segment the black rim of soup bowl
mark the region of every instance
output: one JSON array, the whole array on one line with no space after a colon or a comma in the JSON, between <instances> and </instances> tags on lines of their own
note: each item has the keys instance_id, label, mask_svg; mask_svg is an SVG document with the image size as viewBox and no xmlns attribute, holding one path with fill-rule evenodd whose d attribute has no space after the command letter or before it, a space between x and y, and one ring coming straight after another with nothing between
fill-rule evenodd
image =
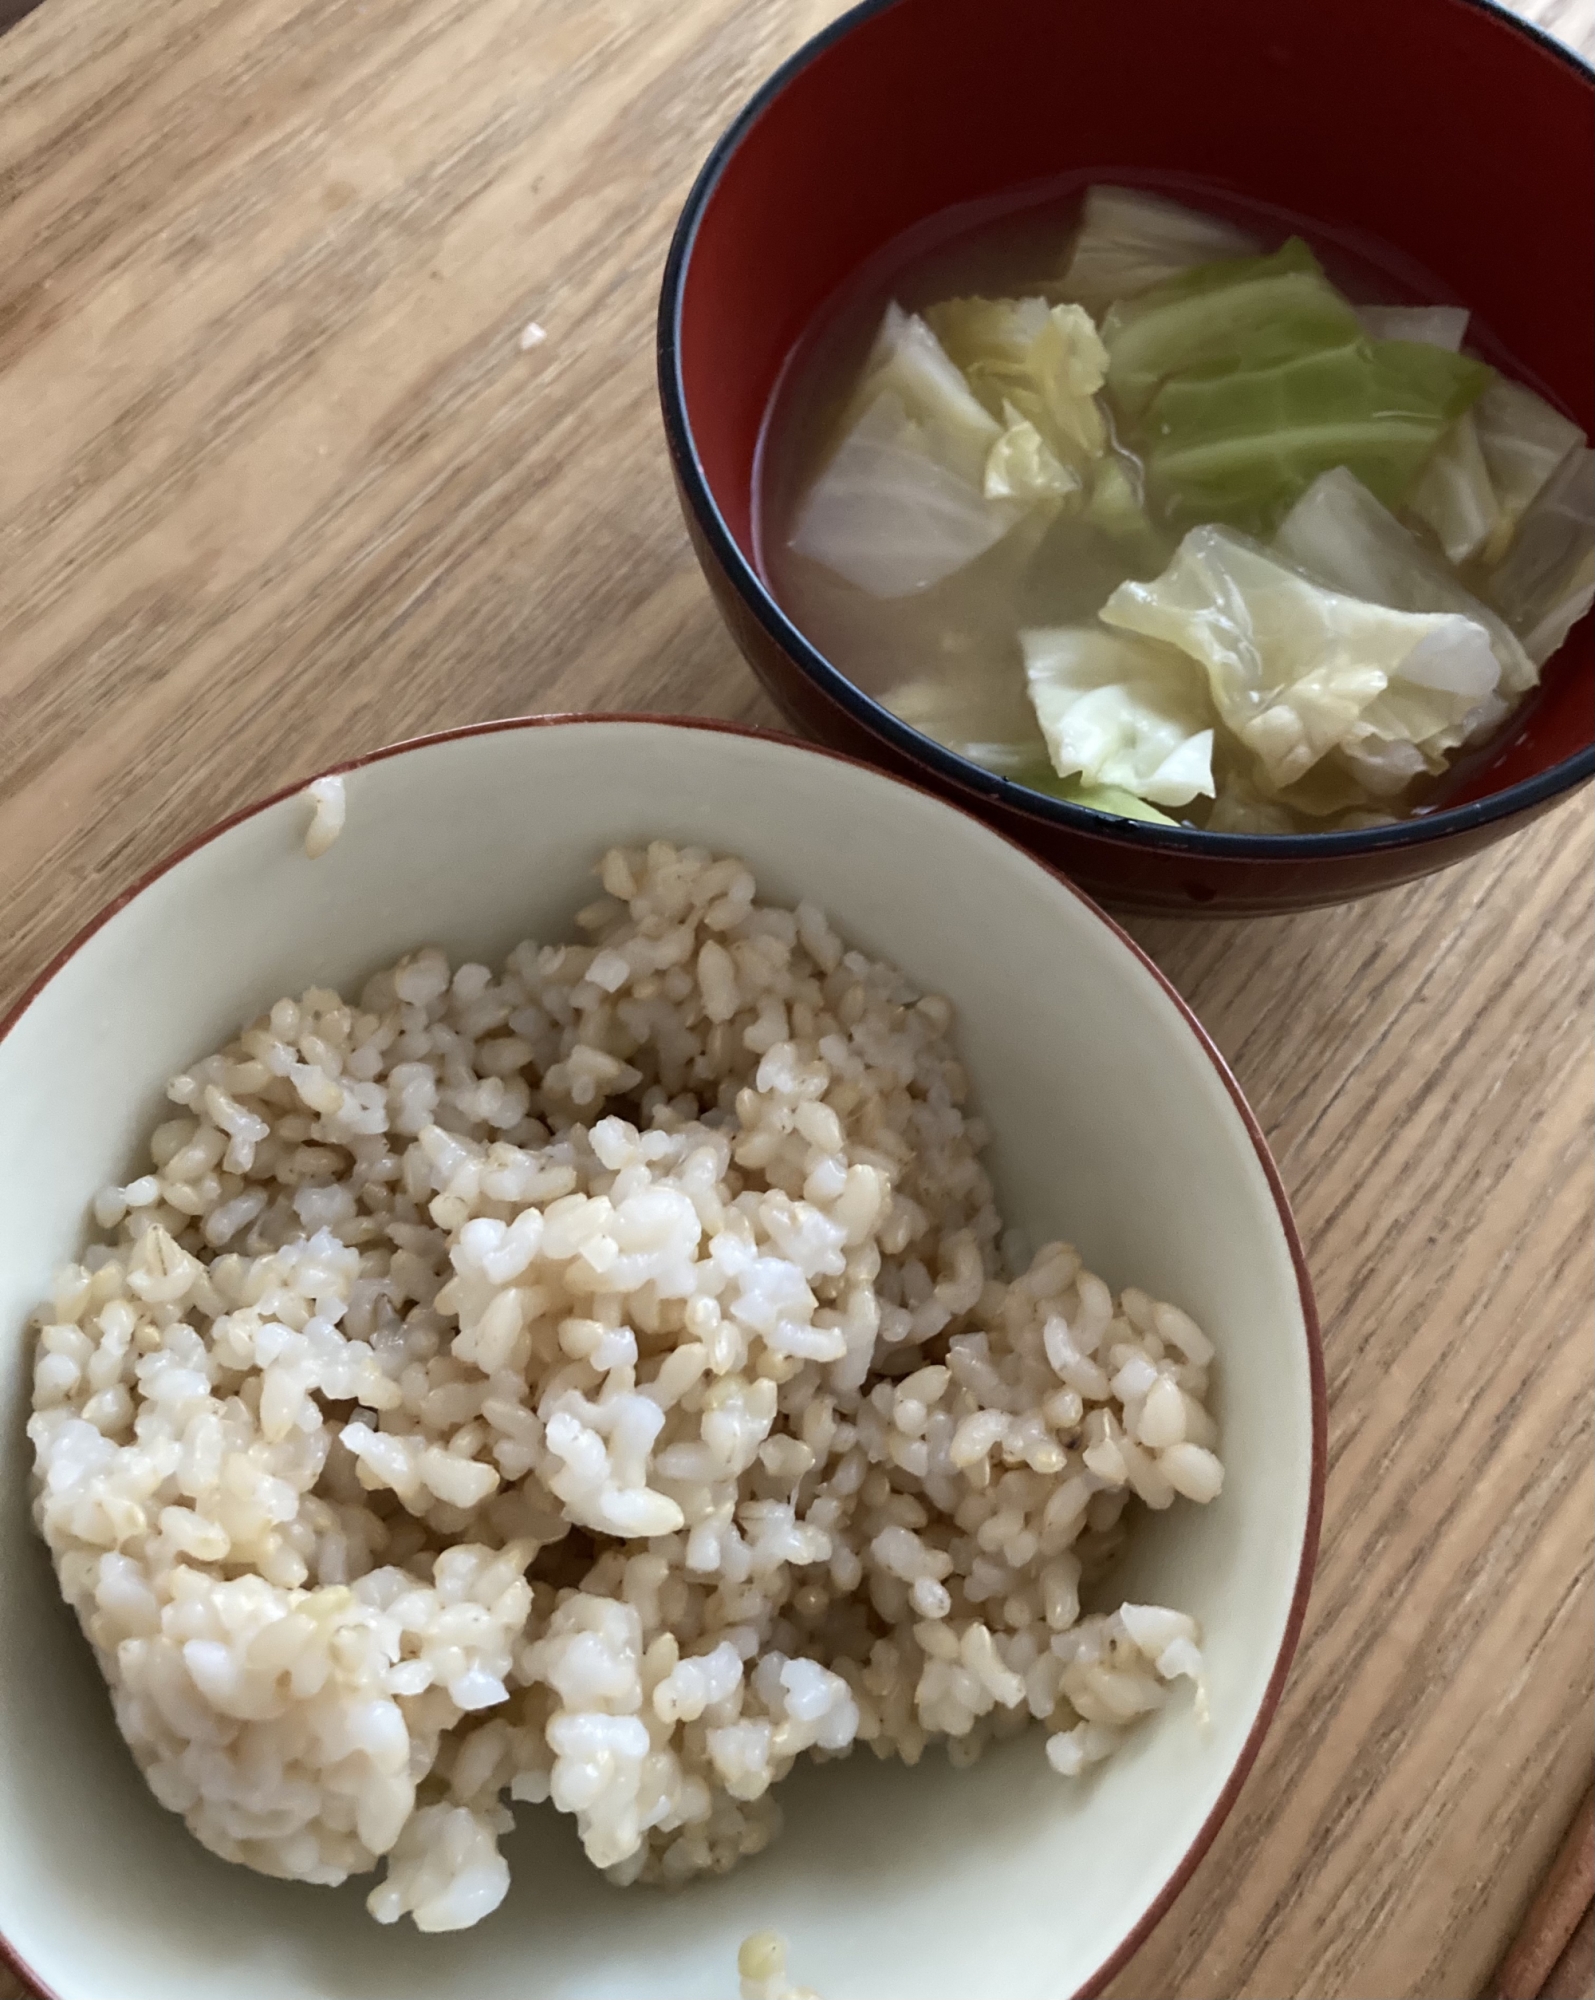
<instances>
[{"instance_id":1,"label":"black rim of soup bowl","mask_svg":"<svg viewBox=\"0 0 1595 2000\"><path fill-rule=\"evenodd\" d=\"M786 613L730 531L716 502L694 442L680 362L681 320L687 273L703 215L733 157L767 108L805 68L866 20L908 0L863 0L795 51L747 102L712 148L694 183L674 230L664 269L657 325L658 380L667 444L688 502L724 573L763 630L825 694L879 738L962 788L1060 827L1155 850L1199 856L1290 861L1355 856L1438 843L1539 806L1595 777L1595 744L1484 798L1385 826L1345 831L1281 834L1218 833L1124 818L1065 802L1001 776L914 728L866 693L814 646ZM1452 0L1503 24L1595 86L1595 68L1567 44L1494 0Z\"/></svg>"}]
</instances>

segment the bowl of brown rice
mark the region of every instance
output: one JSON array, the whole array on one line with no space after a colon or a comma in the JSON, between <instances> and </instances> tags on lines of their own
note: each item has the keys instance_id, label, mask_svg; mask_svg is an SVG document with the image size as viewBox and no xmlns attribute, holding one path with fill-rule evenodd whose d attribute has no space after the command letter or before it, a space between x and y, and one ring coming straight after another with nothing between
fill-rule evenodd
<instances>
[{"instance_id":1,"label":"bowl of brown rice","mask_svg":"<svg viewBox=\"0 0 1595 2000\"><path fill-rule=\"evenodd\" d=\"M0 1343L6 1505L0 1543L0 1952L45 2000L429 2000L447 1989L485 2000L1053 2000L1098 1991L1170 1903L1232 1803L1275 1709L1304 1611L1322 1501L1325 1391L1311 1292L1285 1196L1256 1122L1210 1041L1149 960L1068 883L961 811L836 755L720 724L587 716L495 723L386 750L238 814L155 871L70 944L0 1028Z\"/></svg>"}]
</instances>

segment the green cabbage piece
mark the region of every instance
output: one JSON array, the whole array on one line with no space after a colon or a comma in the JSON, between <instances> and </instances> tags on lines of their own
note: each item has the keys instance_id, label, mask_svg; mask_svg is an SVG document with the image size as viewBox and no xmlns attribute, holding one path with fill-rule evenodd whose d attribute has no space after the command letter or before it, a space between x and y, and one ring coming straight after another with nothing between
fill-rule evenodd
<instances>
[{"instance_id":1,"label":"green cabbage piece","mask_svg":"<svg viewBox=\"0 0 1595 2000\"><path fill-rule=\"evenodd\" d=\"M1160 806L1179 806L1212 791L1213 718L1202 680L1177 649L1088 626L1028 630L1020 635L1031 699L1055 772L1062 778L1078 777L1090 785L1113 787Z\"/></svg>"},{"instance_id":2,"label":"green cabbage piece","mask_svg":"<svg viewBox=\"0 0 1595 2000\"><path fill-rule=\"evenodd\" d=\"M1097 318L1116 302L1136 296L1183 270L1217 260L1255 255L1259 245L1243 231L1208 214L1146 191L1101 185L1088 188L1070 260L1060 287L1063 297L1080 303Z\"/></svg>"},{"instance_id":3,"label":"green cabbage piece","mask_svg":"<svg viewBox=\"0 0 1595 2000\"><path fill-rule=\"evenodd\" d=\"M1595 453L1583 445L1569 453L1525 513L1508 554L1486 580L1489 597L1521 640L1527 656L1539 666L1548 660L1595 601Z\"/></svg>"},{"instance_id":4,"label":"green cabbage piece","mask_svg":"<svg viewBox=\"0 0 1595 2000\"><path fill-rule=\"evenodd\" d=\"M972 393L924 321L891 305L844 423L843 438L801 502L790 546L878 598L901 597L924 589L968 564L1001 538L1024 511L1017 503L986 497L984 472L1003 429Z\"/></svg>"},{"instance_id":5,"label":"green cabbage piece","mask_svg":"<svg viewBox=\"0 0 1595 2000\"><path fill-rule=\"evenodd\" d=\"M1084 518L1115 546L1122 560L1131 568L1152 575L1164 566L1172 549L1172 539L1150 519L1143 501L1138 466L1116 453L1108 452L1093 466L1090 490L1083 509Z\"/></svg>"},{"instance_id":6,"label":"green cabbage piece","mask_svg":"<svg viewBox=\"0 0 1595 2000\"><path fill-rule=\"evenodd\" d=\"M1493 564L1504 555L1520 520L1571 451L1588 442L1577 426L1542 398L1519 383L1499 377L1485 390L1472 412L1482 457L1497 501L1500 519L1497 528L1480 553L1483 561Z\"/></svg>"},{"instance_id":7,"label":"green cabbage piece","mask_svg":"<svg viewBox=\"0 0 1595 2000\"><path fill-rule=\"evenodd\" d=\"M1110 391L1143 448L1150 494L1169 520L1181 524L1218 521L1264 534L1319 473L1346 464L1384 501L1395 505L1419 477L1443 437L1494 379L1488 366L1432 340L1371 339L1359 314L1330 284L1306 244L1293 238L1269 257L1222 261L1195 268L1113 308L1103 323ZM1410 313L1373 307L1386 323L1416 327ZM1423 309L1422 326L1434 333L1438 309Z\"/></svg>"},{"instance_id":8,"label":"green cabbage piece","mask_svg":"<svg viewBox=\"0 0 1595 2000\"><path fill-rule=\"evenodd\" d=\"M1113 307L1102 324L1102 337L1108 352L1107 384L1116 403L1132 418L1144 413L1165 380L1205 369L1232 371L1266 368L1310 352L1356 342L1363 332L1356 313L1327 280L1308 246L1294 237L1270 256L1216 261L1191 269Z\"/></svg>"},{"instance_id":9,"label":"green cabbage piece","mask_svg":"<svg viewBox=\"0 0 1595 2000\"><path fill-rule=\"evenodd\" d=\"M1014 772L1014 781L1049 796L1111 816L1170 826L1180 825L1179 821L1121 787L1089 783L1080 777L1060 777L1048 766L1031 765Z\"/></svg>"},{"instance_id":10,"label":"green cabbage piece","mask_svg":"<svg viewBox=\"0 0 1595 2000\"><path fill-rule=\"evenodd\" d=\"M1075 304L1051 306L1042 298L1011 299L960 298L929 308L924 319L987 412L1009 423L1009 414L1032 425L1063 464L1080 467L1102 452L1107 442L1106 420L1096 398L1106 376L1107 354L1091 317Z\"/></svg>"},{"instance_id":11,"label":"green cabbage piece","mask_svg":"<svg viewBox=\"0 0 1595 2000\"><path fill-rule=\"evenodd\" d=\"M1117 454L1104 455L1093 470L1091 489L1085 510L1086 518L1107 533L1138 537L1149 525L1133 464Z\"/></svg>"},{"instance_id":12,"label":"green cabbage piece","mask_svg":"<svg viewBox=\"0 0 1595 2000\"><path fill-rule=\"evenodd\" d=\"M1465 740L1472 717L1497 691L1501 671L1484 627L1458 614L1402 612L1325 588L1245 537L1215 526L1188 532L1165 573L1151 582L1127 582L1111 595L1100 616L1109 626L1181 649L1203 666L1219 717L1251 757L1264 788L1276 792L1301 780L1331 753L1375 796L1392 796L1420 774L1443 769L1447 753Z\"/></svg>"},{"instance_id":13,"label":"green cabbage piece","mask_svg":"<svg viewBox=\"0 0 1595 2000\"><path fill-rule=\"evenodd\" d=\"M1505 620L1466 589L1448 563L1418 540L1347 468L1338 468L1322 475L1291 509L1272 541L1275 552L1320 582L1347 594L1406 612L1457 613L1485 629L1500 668L1499 692L1506 697L1519 694L1537 682L1537 670Z\"/></svg>"},{"instance_id":14,"label":"green cabbage piece","mask_svg":"<svg viewBox=\"0 0 1595 2000\"><path fill-rule=\"evenodd\" d=\"M1428 344L1358 340L1302 353L1271 364L1185 373L1163 384L1145 415L1148 481L1154 496L1178 522L1220 521L1263 533L1323 471L1343 464L1388 505L1400 501L1445 432L1493 379L1487 365Z\"/></svg>"}]
</instances>

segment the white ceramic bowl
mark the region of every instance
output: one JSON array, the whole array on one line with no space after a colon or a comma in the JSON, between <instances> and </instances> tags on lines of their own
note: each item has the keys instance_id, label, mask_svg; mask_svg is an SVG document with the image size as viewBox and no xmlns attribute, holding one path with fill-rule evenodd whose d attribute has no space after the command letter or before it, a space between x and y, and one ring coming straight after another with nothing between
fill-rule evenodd
<instances>
[{"instance_id":1,"label":"white ceramic bowl","mask_svg":"<svg viewBox=\"0 0 1595 2000\"><path fill-rule=\"evenodd\" d=\"M71 946L0 1036L0 1474L0 1936L41 1993L91 2000L732 2000L738 1942L756 1927L787 1933L794 1976L830 2000L1055 2000L1097 1987L1167 1905L1232 1800L1276 1701L1305 1603L1322 1487L1324 1392L1311 1300L1287 1206L1259 1132L1217 1055L1164 980L1093 905L1018 849L948 805L830 754L713 725L591 718L494 725L384 752L348 771L348 828L323 859L304 857L305 801L289 795L242 813L162 869ZM1069 1236L1114 1286L1133 1281L1185 1305L1216 1339L1226 1487L1218 1503L1141 1518L1119 1586L1197 1614L1206 1635L1212 1721L1205 1733L1176 1701L1085 1782L1054 1776L1032 1731L959 1773L933 1752L913 1771L868 1757L800 1771L782 1788L786 1833L732 1876L675 1893L613 1889L582 1860L569 1824L548 1808L521 1808L509 1900L477 1929L443 1937L375 1926L361 1906L369 1881L335 1891L273 1882L210 1857L146 1791L114 1729L106 1694L27 1520L27 1315L82 1238L89 1195L126 1172L160 1105L163 1079L282 993L356 981L420 940L488 958L525 936L558 937L594 890L590 868L605 845L659 834L744 854L770 897L818 899L850 937L956 1002L963 1048L996 1138L996 1173L1007 1213L1033 1234Z\"/></svg>"}]
</instances>

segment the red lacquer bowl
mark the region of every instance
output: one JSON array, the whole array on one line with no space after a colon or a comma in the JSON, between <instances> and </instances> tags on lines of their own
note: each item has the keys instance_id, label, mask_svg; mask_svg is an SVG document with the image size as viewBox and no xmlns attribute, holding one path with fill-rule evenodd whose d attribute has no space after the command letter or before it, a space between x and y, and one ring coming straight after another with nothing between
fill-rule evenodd
<instances>
[{"instance_id":1,"label":"red lacquer bowl","mask_svg":"<svg viewBox=\"0 0 1595 2000\"><path fill-rule=\"evenodd\" d=\"M759 434L784 362L841 286L898 234L951 208L1070 175L1124 179L1179 175L1316 220L1330 233L1384 242L1477 315L1521 367L1590 431L1595 430L1595 299L1588 266L1595 221L1595 71L1558 43L1484 0L1348 0L1281 6L1278 0L1142 0L1134 7L1066 0L869 0L808 44L748 104L711 154L683 211L667 262L659 320L659 382L674 469L696 551L736 640L783 713L811 735L957 799L1115 905L1184 913L1274 912L1349 899L1454 863L1537 817L1595 774L1591 621L1574 630L1516 732L1447 809L1390 828L1292 836L1226 836L1120 821L1025 792L938 745L867 697L805 639L768 591L754 559L753 500Z\"/></svg>"}]
</instances>

